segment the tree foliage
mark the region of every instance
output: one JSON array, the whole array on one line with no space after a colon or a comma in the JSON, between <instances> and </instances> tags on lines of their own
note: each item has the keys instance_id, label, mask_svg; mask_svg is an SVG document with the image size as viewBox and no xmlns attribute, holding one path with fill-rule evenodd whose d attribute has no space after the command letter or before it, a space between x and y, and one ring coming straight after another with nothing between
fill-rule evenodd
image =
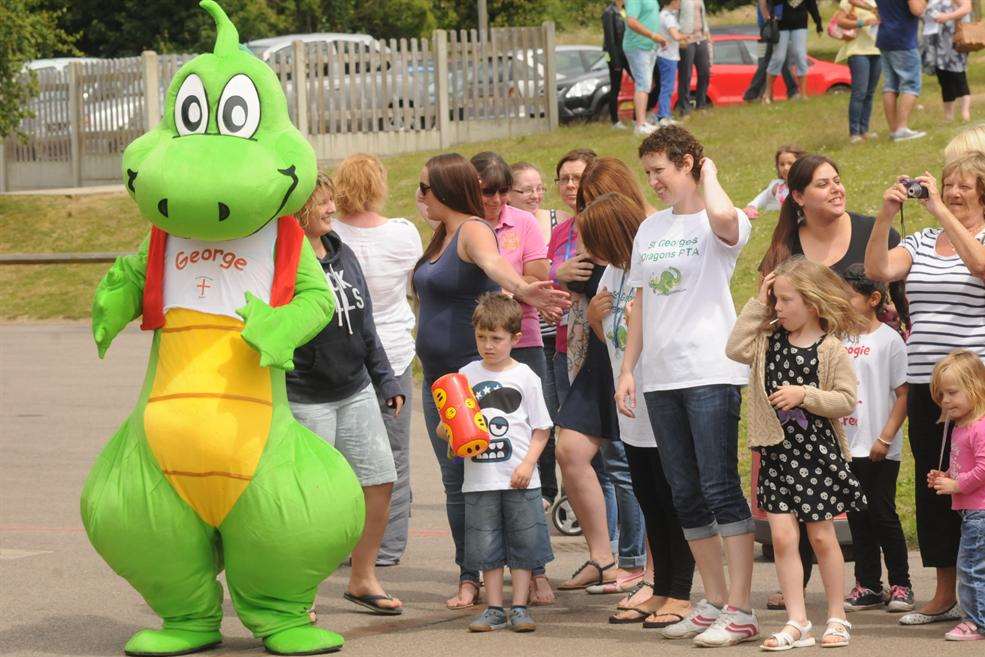
<instances>
[{"instance_id":1,"label":"tree foliage","mask_svg":"<svg viewBox=\"0 0 985 657\"><path fill-rule=\"evenodd\" d=\"M40 10L35 0L3 0L0 4L0 138L5 137L16 130L22 119L33 116L29 101L37 92L37 79L33 74L21 75L22 68L27 61L49 56L54 52L58 51L76 54L72 47L73 37L58 27L58 12Z\"/></svg>"}]
</instances>

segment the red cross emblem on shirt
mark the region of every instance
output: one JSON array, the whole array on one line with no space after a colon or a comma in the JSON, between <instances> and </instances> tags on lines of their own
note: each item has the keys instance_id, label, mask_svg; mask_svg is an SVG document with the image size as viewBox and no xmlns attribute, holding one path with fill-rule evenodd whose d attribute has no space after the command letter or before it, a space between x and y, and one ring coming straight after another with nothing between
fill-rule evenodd
<instances>
[{"instance_id":1,"label":"red cross emblem on shirt","mask_svg":"<svg viewBox=\"0 0 985 657\"><path fill-rule=\"evenodd\" d=\"M211 279L205 276L201 276L197 278L198 282L195 286L199 291L199 298L204 298L206 290L214 287L208 283Z\"/></svg>"}]
</instances>

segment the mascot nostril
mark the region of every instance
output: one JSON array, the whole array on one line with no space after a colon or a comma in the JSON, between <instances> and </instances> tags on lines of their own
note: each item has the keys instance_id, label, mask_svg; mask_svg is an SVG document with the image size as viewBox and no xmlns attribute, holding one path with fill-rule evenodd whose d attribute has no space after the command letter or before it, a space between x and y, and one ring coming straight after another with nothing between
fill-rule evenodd
<instances>
[{"instance_id":1,"label":"mascot nostril","mask_svg":"<svg viewBox=\"0 0 985 657\"><path fill-rule=\"evenodd\" d=\"M136 631L124 648L125 654L164 656L197 652L220 644L224 594L216 576L226 563L225 582L240 620L275 655L312 655L339 650L344 638L314 625L309 616L318 586L352 551L363 532L366 505L358 479L337 449L296 421L288 405L284 371L294 369L293 354L332 319L336 301L311 246L294 216L315 188L317 165L313 148L291 122L283 89L271 68L240 45L238 32L215 0L201 0L218 28L214 49L186 62L175 74L166 94L161 123L127 146L119 172L142 216L153 226L136 254L119 257L95 291L91 329L101 358L125 325L142 316L141 328L154 332L143 395L93 466L81 496L82 520L94 549L164 618L163 628ZM134 192L138 171L142 190ZM208 134L217 139L186 138Z\"/></svg>"}]
</instances>

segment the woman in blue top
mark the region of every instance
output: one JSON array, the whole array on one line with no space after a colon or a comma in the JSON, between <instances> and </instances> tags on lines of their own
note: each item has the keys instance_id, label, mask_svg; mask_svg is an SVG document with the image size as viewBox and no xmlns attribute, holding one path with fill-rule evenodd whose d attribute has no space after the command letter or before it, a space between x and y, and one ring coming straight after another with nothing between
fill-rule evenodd
<instances>
[{"instance_id":1,"label":"woman in blue top","mask_svg":"<svg viewBox=\"0 0 985 657\"><path fill-rule=\"evenodd\" d=\"M429 159L420 173L418 201L426 207L428 219L439 223L413 274L413 286L419 300L416 351L422 365L424 377L422 403L430 439L440 467L446 496L446 508L460 572L458 593L446 602L449 608L459 609L473 606L478 598L478 573L463 568L464 535L463 460L447 458L447 443L435 433L440 420L429 389L436 379L479 359L470 320L480 295L501 288L551 317L558 317L566 304L567 293L554 289L550 281L526 282L499 253L496 237L489 225L482 220L483 208L478 174L475 168L459 154L451 153Z\"/></svg>"}]
</instances>

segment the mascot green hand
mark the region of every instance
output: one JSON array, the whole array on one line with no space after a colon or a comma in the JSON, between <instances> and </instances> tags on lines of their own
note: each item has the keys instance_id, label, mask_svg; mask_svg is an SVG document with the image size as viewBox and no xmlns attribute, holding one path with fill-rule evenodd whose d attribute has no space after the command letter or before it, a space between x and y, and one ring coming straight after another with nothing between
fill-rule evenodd
<instances>
[{"instance_id":1,"label":"mascot green hand","mask_svg":"<svg viewBox=\"0 0 985 657\"><path fill-rule=\"evenodd\" d=\"M301 207L315 186L316 162L312 148L290 122L285 97L272 70L239 45L237 31L215 1L202 0L218 26L215 50L183 65L170 84L162 123L127 147L123 160L124 180L142 215L154 225L136 255L119 258L97 288L92 311L93 335L101 358L127 323L142 315L142 328L154 331L148 369L136 408L99 456L86 481L81 504L82 518L92 545L114 570L128 581L164 621L161 630L140 630L125 644L128 655L163 655L192 653L219 644L223 592L216 575L224 568L233 606L241 620L274 654L312 654L338 650L343 637L314 626L308 617L318 586L352 550L362 532L365 511L361 487L349 466L335 449L294 420L287 405L284 370L292 368L292 351L318 333L333 315L335 301L310 246L291 213Z\"/></svg>"}]
</instances>

